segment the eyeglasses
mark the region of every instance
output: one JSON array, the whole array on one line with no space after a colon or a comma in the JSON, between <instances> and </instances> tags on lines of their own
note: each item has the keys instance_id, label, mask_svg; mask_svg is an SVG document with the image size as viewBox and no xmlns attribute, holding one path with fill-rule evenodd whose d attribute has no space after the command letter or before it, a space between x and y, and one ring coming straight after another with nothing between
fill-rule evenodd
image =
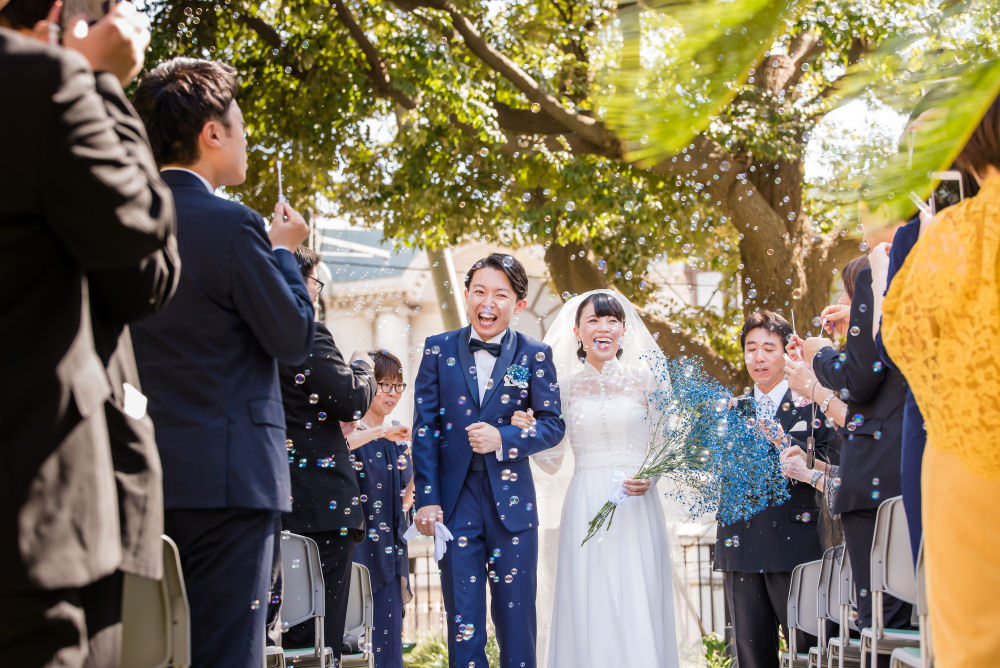
<instances>
[{"instance_id":1,"label":"eyeglasses","mask_svg":"<svg viewBox=\"0 0 1000 668\"><path fill-rule=\"evenodd\" d=\"M407 384L405 383L395 383L379 382L377 384L379 390L383 393L397 392L401 393L406 390Z\"/></svg>"},{"instance_id":2,"label":"eyeglasses","mask_svg":"<svg viewBox=\"0 0 1000 668\"><path fill-rule=\"evenodd\" d=\"M325 283L316 278L312 276L308 276L307 278L312 280L319 286L319 290L320 294L322 292L324 287L325 287Z\"/></svg>"}]
</instances>

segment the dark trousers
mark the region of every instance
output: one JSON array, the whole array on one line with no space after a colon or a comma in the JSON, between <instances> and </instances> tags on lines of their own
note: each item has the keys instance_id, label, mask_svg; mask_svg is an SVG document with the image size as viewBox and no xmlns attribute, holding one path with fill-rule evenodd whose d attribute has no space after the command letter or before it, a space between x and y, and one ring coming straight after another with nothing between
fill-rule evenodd
<instances>
[{"instance_id":1,"label":"dark trousers","mask_svg":"<svg viewBox=\"0 0 1000 668\"><path fill-rule=\"evenodd\" d=\"M400 577L394 577L387 585L373 592L374 607L373 611L374 625L372 644L375 668L403 668L402 648L403 604Z\"/></svg>"},{"instance_id":2,"label":"dark trousers","mask_svg":"<svg viewBox=\"0 0 1000 668\"><path fill-rule=\"evenodd\" d=\"M866 509L842 513L841 518L846 547L852 568L858 604L858 628L870 627L872 623L872 602L870 592L871 578L870 574L871 550L875 529L876 509ZM883 595L883 617L887 628L910 628L911 606L891 596ZM888 668L890 661L889 655L881 655L877 661L879 668Z\"/></svg>"},{"instance_id":3,"label":"dark trousers","mask_svg":"<svg viewBox=\"0 0 1000 668\"><path fill-rule=\"evenodd\" d=\"M116 572L82 588L0 594L0 657L3 665L20 666L117 668L120 664L121 636L122 573Z\"/></svg>"},{"instance_id":4,"label":"dark trousers","mask_svg":"<svg viewBox=\"0 0 1000 668\"><path fill-rule=\"evenodd\" d=\"M448 616L449 667L458 668L487 668L486 586L490 588L492 617L500 650L500 665L506 668L536 668L536 610L538 537L536 527L512 534L500 520L486 471L469 470L454 511L447 525L454 537L440 563L442 593Z\"/></svg>"},{"instance_id":5,"label":"dark trousers","mask_svg":"<svg viewBox=\"0 0 1000 668\"><path fill-rule=\"evenodd\" d=\"M921 505L921 489L922 459L926 441L926 435L923 418L912 392L908 390L903 417L901 444L901 490L908 527L914 562L916 564L922 534Z\"/></svg>"},{"instance_id":6,"label":"dark trousers","mask_svg":"<svg viewBox=\"0 0 1000 668\"><path fill-rule=\"evenodd\" d=\"M786 639L790 637L787 625L787 602L792 572L755 573L739 572L724 572L724 588L731 615L739 668L776 668L780 665L778 632L780 628ZM815 637L799 633L797 640L801 652L815 643Z\"/></svg>"},{"instance_id":7,"label":"dark trousers","mask_svg":"<svg viewBox=\"0 0 1000 668\"><path fill-rule=\"evenodd\" d=\"M262 665L266 611L273 556L275 512L266 510L207 509L166 510L164 531L177 543L190 607L192 668L248 668Z\"/></svg>"},{"instance_id":8,"label":"dark trousers","mask_svg":"<svg viewBox=\"0 0 1000 668\"><path fill-rule=\"evenodd\" d=\"M350 587L350 579L353 551L359 537L364 535L358 530L350 530L346 536L341 536L339 531L302 534L316 541L319 549L322 570L325 582L326 598L325 603L326 613L324 623L325 644L331 648L338 664L343 640ZM282 638L282 647L295 649L315 646L315 622L311 620L289 628Z\"/></svg>"}]
</instances>

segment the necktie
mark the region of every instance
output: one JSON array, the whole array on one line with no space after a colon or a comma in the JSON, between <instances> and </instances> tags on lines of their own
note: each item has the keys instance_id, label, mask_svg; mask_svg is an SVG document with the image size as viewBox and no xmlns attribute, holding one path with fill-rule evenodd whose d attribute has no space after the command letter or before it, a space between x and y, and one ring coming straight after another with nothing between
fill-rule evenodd
<instances>
[{"instance_id":1,"label":"necktie","mask_svg":"<svg viewBox=\"0 0 1000 668\"><path fill-rule=\"evenodd\" d=\"M768 395L763 395L757 403L757 408L758 418L763 418L770 419L774 417L777 408Z\"/></svg>"},{"instance_id":2,"label":"necktie","mask_svg":"<svg viewBox=\"0 0 1000 668\"><path fill-rule=\"evenodd\" d=\"M494 357L498 357L501 350L501 343L489 343L473 338L469 340L469 347L471 352L474 353L479 350L484 350Z\"/></svg>"}]
</instances>

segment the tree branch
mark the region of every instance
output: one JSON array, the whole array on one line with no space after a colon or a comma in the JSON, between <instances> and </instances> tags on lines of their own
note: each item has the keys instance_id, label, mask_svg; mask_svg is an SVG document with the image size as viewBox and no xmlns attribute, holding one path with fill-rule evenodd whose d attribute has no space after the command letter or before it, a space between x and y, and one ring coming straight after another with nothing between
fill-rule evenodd
<instances>
[{"instance_id":1,"label":"tree branch","mask_svg":"<svg viewBox=\"0 0 1000 668\"><path fill-rule=\"evenodd\" d=\"M543 111L567 130L610 154L622 156L624 152L621 142L615 134L596 120L568 109L553 96L542 89L539 83L521 69L510 59L487 42L467 17L448 0L395 0L396 5L407 11L422 7L436 9L446 12L451 18L454 26L471 52L485 64L509 81L531 101L538 104Z\"/></svg>"},{"instance_id":2,"label":"tree branch","mask_svg":"<svg viewBox=\"0 0 1000 668\"><path fill-rule=\"evenodd\" d=\"M389 74L389 70L379 52L366 35L342 0L330 0L330 4L334 7L341 22L345 27L352 39L362 51L369 65L367 76L376 94L382 97L388 97L405 109L415 109L419 101L412 98L393 86Z\"/></svg>"},{"instance_id":3,"label":"tree branch","mask_svg":"<svg viewBox=\"0 0 1000 668\"><path fill-rule=\"evenodd\" d=\"M802 75L801 64L823 49L819 34L809 31L799 33L792 38L789 45L787 54L772 55L763 59L756 69L754 80L756 85L773 93L777 93L795 85Z\"/></svg>"},{"instance_id":4,"label":"tree branch","mask_svg":"<svg viewBox=\"0 0 1000 668\"><path fill-rule=\"evenodd\" d=\"M306 76L301 66L301 60L298 54L289 52L280 35L275 28L262 19L253 14L253 9L250 5L240 4L238 15L238 21L257 34L264 43L288 56L292 62L291 66L291 74L300 81L305 81Z\"/></svg>"}]
</instances>

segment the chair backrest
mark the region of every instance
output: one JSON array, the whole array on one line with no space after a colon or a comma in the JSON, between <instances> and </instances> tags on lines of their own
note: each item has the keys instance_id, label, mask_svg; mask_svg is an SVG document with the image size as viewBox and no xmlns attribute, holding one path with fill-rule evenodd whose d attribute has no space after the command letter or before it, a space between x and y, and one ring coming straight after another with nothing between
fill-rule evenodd
<instances>
[{"instance_id":1,"label":"chair backrest","mask_svg":"<svg viewBox=\"0 0 1000 668\"><path fill-rule=\"evenodd\" d=\"M841 545L842 548L838 581L838 595L839 607L847 609L846 618L848 622L848 628L857 631L856 618L849 613L856 609L856 593L854 585L853 572L852 565L845 545ZM846 633L846 629L842 629L842 635ZM840 620L838 616L838 624Z\"/></svg>"},{"instance_id":2,"label":"chair backrest","mask_svg":"<svg viewBox=\"0 0 1000 668\"><path fill-rule=\"evenodd\" d=\"M123 583L121 668L148 668L168 666L186 666L191 664L189 608L181 570L178 550L174 542L167 536L162 536L163 576L159 581L126 573Z\"/></svg>"},{"instance_id":3,"label":"chair backrest","mask_svg":"<svg viewBox=\"0 0 1000 668\"><path fill-rule=\"evenodd\" d=\"M797 622L794 627L814 636L818 635L819 624L815 612L817 608L819 586L823 560L821 559L800 564L797 568L801 567L799 590L798 617ZM790 620L788 627L792 627Z\"/></svg>"},{"instance_id":4,"label":"chair backrest","mask_svg":"<svg viewBox=\"0 0 1000 668\"><path fill-rule=\"evenodd\" d=\"M880 504L877 510L874 532L870 554L870 591L884 591L885 562L887 555L887 549L891 520L891 509L890 504L893 499L887 499Z\"/></svg>"},{"instance_id":5,"label":"chair backrest","mask_svg":"<svg viewBox=\"0 0 1000 668\"><path fill-rule=\"evenodd\" d=\"M824 551L817 590L817 600L816 615L818 619L829 619L831 607L830 601L832 590L832 584L835 579L834 573L836 568L836 554L837 546L833 546Z\"/></svg>"},{"instance_id":6,"label":"chair backrest","mask_svg":"<svg viewBox=\"0 0 1000 668\"><path fill-rule=\"evenodd\" d=\"M163 534L163 580L169 604L172 634L171 641L171 666L191 666L191 637L190 610L181 565L179 551L174 541Z\"/></svg>"},{"instance_id":7,"label":"chair backrest","mask_svg":"<svg viewBox=\"0 0 1000 668\"><path fill-rule=\"evenodd\" d=\"M883 588L886 593L910 604L915 604L917 597L917 586L908 526L902 498L896 497L887 501L889 526L885 548L882 579Z\"/></svg>"},{"instance_id":8,"label":"chair backrest","mask_svg":"<svg viewBox=\"0 0 1000 668\"><path fill-rule=\"evenodd\" d=\"M355 561L352 565L350 586L345 628L345 634L350 634L358 638L367 637L366 629L373 627L373 594L371 586L370 572L367 567ZM365 638L370 642L370 638Z\"/></svg>"},{"instance_id":9,"label":"chair backrest","mask_svg":"<svg viewBox=\"0 0 1000 668\"><path fill-rule=\"evenodd\" d=\"M787 616L787 623L790 628L797 628L799 617L799 605L803 565L799 564L794 567L791 575L786 614Z\"/></svg>"},{"instance_id":10,"label":"chair backrest","mask_svg":"<svg viewBox=\"0 0 1000 668\"><path fill-rule=\"evenodd\" d=\"M325 615L325 586L317 544L311 538L283 531L281 537L282 577L283 588L282 593L281 616L283 626L290 627L313 618Z\"/></svg>"},{"instance_id":11,"label":"chair backrest","mask_svg":"<svg viewBox=\"0 0 1000 668\"><path fill-rule=\"evenodd\" d=\"M916 602L917 614L921 617L928 615L929 611L927 601L927 596L924 566L924 547L922 539L921 541L917 560L915 577L916 581Z\"/></svg>"}]
</instances>

